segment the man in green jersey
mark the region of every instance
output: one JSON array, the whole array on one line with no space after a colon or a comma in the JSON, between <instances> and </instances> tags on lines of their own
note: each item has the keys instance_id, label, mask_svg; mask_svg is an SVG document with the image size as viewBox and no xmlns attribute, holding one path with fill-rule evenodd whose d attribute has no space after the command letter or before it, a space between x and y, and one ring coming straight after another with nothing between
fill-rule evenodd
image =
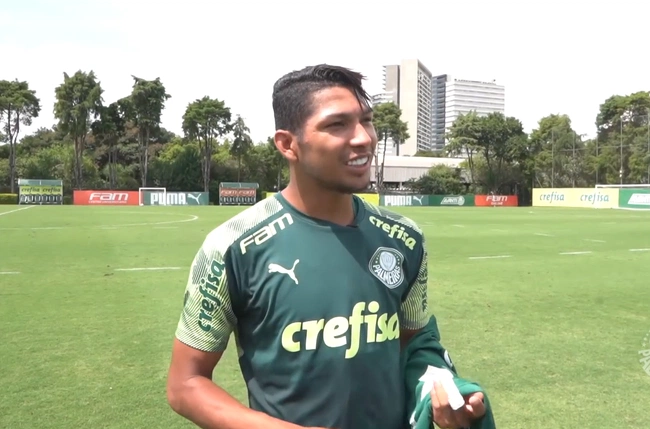
<instances>
[{"instance_id":1,"label":"man in green jersey","mask_svg":"<svg viewBox=\"0 0 650 429\"><path fill-rule=\"evenodd\" d=\"M361 84L364 76L341 67L320 65L287 74L277 81L272 92L276 127L275 144L290 165L290 182L286 189L241 212L209 233L194 259L185 294L185 302L176 333L168 382L168 400L175 411L203 429L296 429L302 427L348 429L402 429L408 424L400 356L402 345L428 323L427 292L427 255L423 233L412 220L363 201L352 193L365 190L370 182L370 166L377 142L369 100ZM245 407L212 381L212 374L234 332L241 370L247 387L250 407ZM439 385L433 414L444 419L444 423L468 421L472 410L480 415L480 397L467 400L473 405L452 412Z\"/></svg>"}]
</instances>

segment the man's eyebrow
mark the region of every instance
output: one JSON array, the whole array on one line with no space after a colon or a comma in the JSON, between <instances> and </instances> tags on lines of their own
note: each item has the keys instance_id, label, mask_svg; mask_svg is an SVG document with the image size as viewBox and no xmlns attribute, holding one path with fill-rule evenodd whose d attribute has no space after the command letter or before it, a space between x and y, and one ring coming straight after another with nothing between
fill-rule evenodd
<instances>
[{"instance_id":1,"label":"man's eyebrow","mask_svg":"<svg viewBox=\"0 0 650 429\"><path fill-rule=\"evenodd\" d=\"M328 120L333 119L343 119L357 116L356 113L348 112L337 112L339 113L334 113L327 115L326 115L324 119ZM372 108L368 107L363 109L361 116L368 116L373 114L374 112Z\"/></svg>"}]
</instances>

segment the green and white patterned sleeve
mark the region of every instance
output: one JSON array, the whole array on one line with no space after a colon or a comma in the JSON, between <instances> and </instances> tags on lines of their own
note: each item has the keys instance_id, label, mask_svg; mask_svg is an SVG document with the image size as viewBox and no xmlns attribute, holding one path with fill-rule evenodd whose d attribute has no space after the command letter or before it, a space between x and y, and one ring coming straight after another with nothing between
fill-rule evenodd
<instances>
[{"instance_id":1,"label":"green and white patterned sleeve","mask_svg":"<svg viewBox=\"0 0 650 429\"><path fill-rule=\"evenodd\" d=\"M410 289L406 298L401 305L401 328L408 330L417 330L426 326L429 320L428 303L428 255L425 243L424 236L422 236L422 247L421 254L422 256L417 275Z\"/></svg>"},{"instance_id":2,"label":"green and white patterned sleeve","mask_svg":"<svg viewBox=\"0 0 650 429\"><path fill-rule=\"evenodd\" d=\"M234 331L236 324L236 319L232 308L229 283L232 279L228 276L231 270L227 269L224 253L217 248L224 246L212 245L207 239L194 258L186 288L182 313L177 327L176 334L177 339L191 347L205 352L222 352L226 349L230 335Z\"/></svg>"}]
</instances>

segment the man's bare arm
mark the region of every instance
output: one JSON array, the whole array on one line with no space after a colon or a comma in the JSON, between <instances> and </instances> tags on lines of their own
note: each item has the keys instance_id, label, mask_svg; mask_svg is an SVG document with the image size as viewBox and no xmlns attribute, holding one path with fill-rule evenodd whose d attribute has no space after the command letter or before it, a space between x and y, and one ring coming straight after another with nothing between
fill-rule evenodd
<instances>
[{"instance_id":1,"label":"man's bare arm","mask_svg":"<svg viewBox=\"0 0 650 429\"><path fill-rule=\"evenodd\" d=\"M169 404L174 411L192 422L202 429L249 429L254 428L277 429L301 429L303 427L271 417L264 413L252 410L242 404L212 381L212 374L213 370L221 358L223 352L209 353L194 349L175 339L172 352L172 356L167 385L167 396Z\"/></svg>"}]
</instances>

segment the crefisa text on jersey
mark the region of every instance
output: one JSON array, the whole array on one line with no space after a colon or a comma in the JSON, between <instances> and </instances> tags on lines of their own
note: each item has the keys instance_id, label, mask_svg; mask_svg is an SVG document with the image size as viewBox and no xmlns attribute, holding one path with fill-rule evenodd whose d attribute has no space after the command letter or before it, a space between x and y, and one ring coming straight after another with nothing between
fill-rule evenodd
<instances>
[{"instance_id":1,"label":"crefisa text on jersey","mask_svg":"<svg viewBox=\"0 0 650 429\"><path fill-rule=\"evenodd\" d=\"M400 335L400 326L398 314L383 313L379 315L380 307L379 302L373 301L369 303L359 302L354 305L351 316L346 317L340 316L329 319L319 319L290 323L283 329L281 337L282 346L286 351L294 353L304 351L313 351L318 349L320 337L324 346L330 348L346 347L344 355L345 359L350 359L355 357L359 351L362 342L369 343L377 343L388 341L398 340Z\"/></svg>"},{"instance_id":2,"label":"crefisa text on jersey","mask_svg":"<svg viewBox=\"0 0 650 429\"><path fill-rule=\"evenodd\" d=\"M374 216L370 216L369 220L373 225L387 233L389 237L398 239L404 242L409 249L413 250L417 243L416 239L410 236L403 226L396 223L390 224Z\"/></svg>"},{"instance_id":3,"label":"crefisa text on jersey","mask_svg":"<svg viewBox=\"0 0 650 429\"><path fill-rule=\"evenodd\" d=\"M225 266L220 262L213 259L210 270L205 281L202 280L199 286L199 291L203 297L201 301L201 306L198 323L199 327L204 331L209 332L212 328L213 315L215 310L221 306L221 301L217 295L219 290L223 285L225 277Z\"/></svg>"}]
</instances>

